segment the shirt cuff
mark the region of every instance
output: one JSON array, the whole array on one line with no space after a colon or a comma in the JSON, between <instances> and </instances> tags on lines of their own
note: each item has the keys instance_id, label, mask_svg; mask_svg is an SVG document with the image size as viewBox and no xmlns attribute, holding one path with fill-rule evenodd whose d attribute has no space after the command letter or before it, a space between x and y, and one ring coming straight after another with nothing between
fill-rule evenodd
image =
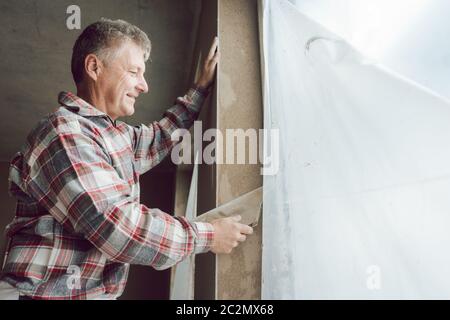
<instances>
[{"instance_id":1,"label":"shirt cuff","mask_svg":"<svg viewBox=\"0 0 450 320\"><path fill-rule=\"evenodd\" d=\"M203 87L195 85L191 88L196 91L200 94L205 98L208 96L211 90L211 86L209 87Z\"/></svg>"},{"instance_id":2,"label":"shirt cuff","mask_svg":"<svg viewBox=\"0 0 450 320\"><path fill-rule=\"evenodd\" d=\"M189 110L195 114L199 113L204 102L208 94L204 89L200 88L193 87L188 90L188 91L186 95L182 98L184 101L183 105L184 104Z\"/></svg>"},{"instance_id":3,"label":"shirt cuff","mask_svg":"<svg viewBox=\"0 0 450 320\"><path fill-rule=\"evenodd\" d=\"M208 252L211 248L213 243L214 237L214 228L212 224L205 222L194 222L192 223L196 232L195 246L194 250L194 254L203 253Z\"/></svg>"}]
</instances>

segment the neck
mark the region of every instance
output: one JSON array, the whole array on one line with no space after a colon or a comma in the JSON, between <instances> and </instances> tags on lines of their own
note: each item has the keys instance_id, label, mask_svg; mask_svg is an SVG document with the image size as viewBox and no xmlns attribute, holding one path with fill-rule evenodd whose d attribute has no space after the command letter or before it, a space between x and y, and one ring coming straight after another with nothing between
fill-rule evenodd
<instances>
[{"instance_id":1,"label":"neck","mask_svg":"<svg viewBox=\"0 0 450 320\"><path fill-rule=\"evenodd\" d=\"M81 85L77 85L77 96L79 97L94 107L103 112L108 115L106 108L106 102L104 96L99 94L98 90L95 88L91 86L80 84ZM113 118L111 117L114 120Z\"/></svg>"}]
</instances>

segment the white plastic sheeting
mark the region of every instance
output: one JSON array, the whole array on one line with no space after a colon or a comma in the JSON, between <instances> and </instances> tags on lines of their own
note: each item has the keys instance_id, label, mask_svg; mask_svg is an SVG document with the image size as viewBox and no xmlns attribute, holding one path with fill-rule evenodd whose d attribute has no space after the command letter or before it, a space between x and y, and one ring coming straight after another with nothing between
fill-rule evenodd
<instances>
[{"instance_id":1,"label":"white plastic sheeting","mask_svg":"<svg viewBox=\"0 0 450 320\"><path fill-rule=\"evenodd\" d=\"M301 12L348 41L365 55L375 59L395 71L433 90L450 99L450 42L448 36L450 32L450 22L448 18L450 10L450 1L445 0L321 0L291 0Z\"/></svg>"},{"instance_id":2,"label":"white plastic sheeting","mask_svg":"<svg viewBox=\"0 0 450 320\"><path fill-rule=\"evenodd\" d=\"M450 102L366 59L346 42L302 14L288 0L261 1L262 45L265 128L279 128L280 171L275 175L264 177L264 207L262 299L343 299L450 298Z\"/></svg>"}]
</instances>

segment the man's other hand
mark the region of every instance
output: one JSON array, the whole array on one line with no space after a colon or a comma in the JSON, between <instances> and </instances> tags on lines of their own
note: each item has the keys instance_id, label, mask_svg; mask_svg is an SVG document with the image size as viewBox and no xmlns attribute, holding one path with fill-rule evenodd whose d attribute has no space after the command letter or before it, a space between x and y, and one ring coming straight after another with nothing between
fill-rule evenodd
<instances>
[{"instance_id":1,"label":"man's other hand","mask_svg":"<svg viewBox=\"0 0 450 320\"><path fill-rule=\"evenodd\" d=\"M208 88L212 83L214 79L215 70L220 57L220 54L218 48L218 37L215 37L211 47L202 67L200 75L196 83L196 87Z\"/></svg>"},{"instance_id":2,"label":"man's other hand","mask_svg":"<svg viewBox=\"0 0 450 320\"><path fill-rule=\"evenodd\" d=\"M214 238L211 250L212 252L217 254L224 253L231 254L232 249L238 246L239 242L242 242L246 240L246 236L253 233L253 228L244 224L239 223L241 216L235 216L213 220L211 223L214 228Z\"/></svg>"}]
</instances>

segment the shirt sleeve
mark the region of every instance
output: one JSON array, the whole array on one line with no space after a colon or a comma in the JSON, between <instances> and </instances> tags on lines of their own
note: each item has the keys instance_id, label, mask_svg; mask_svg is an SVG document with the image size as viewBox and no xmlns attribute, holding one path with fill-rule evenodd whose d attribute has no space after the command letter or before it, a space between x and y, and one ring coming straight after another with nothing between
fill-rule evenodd
<instances>
[{"instance_id":1,"label":"shirt sleeve","mask_svg":"<svg viewBox=\"0 0 450 320\"><path fill-rule=\"evenodd\" d=\"M141 124L140 126L129 126L131 130L133 148L135 155L136 169L141 175L159 163L168 155L170 151L177 141L172 141L171 136L174 131L178 129L189 129L198 117L202 105L210 90L197 87L191 89L182 97L177 98L175 105L166 111L163 118L148 125Z\"/></svg>"},{"instance_id":2,"label":"shirt sleeve","mask_svg":"<svg viewBox=\"0 0 450 320\"><path fill-rule=\"evenodd\" d=\"M109 162L109 155L103 151L98 142L80 129L78 121L74 119L63 126L53 128L40 145L37 145L28 160L29 175L26 180L27 192L46 208L55 219L74 235L86 238L112 261L125 263L147 265L159 270L169 268L191 254L205 252L211 248L214 234L212 225L208 223L191 223L182 217L173 217L157 209L151 209L142 204L132 201L131 186L119 176Z\"/></svg>"}]
</instances>

